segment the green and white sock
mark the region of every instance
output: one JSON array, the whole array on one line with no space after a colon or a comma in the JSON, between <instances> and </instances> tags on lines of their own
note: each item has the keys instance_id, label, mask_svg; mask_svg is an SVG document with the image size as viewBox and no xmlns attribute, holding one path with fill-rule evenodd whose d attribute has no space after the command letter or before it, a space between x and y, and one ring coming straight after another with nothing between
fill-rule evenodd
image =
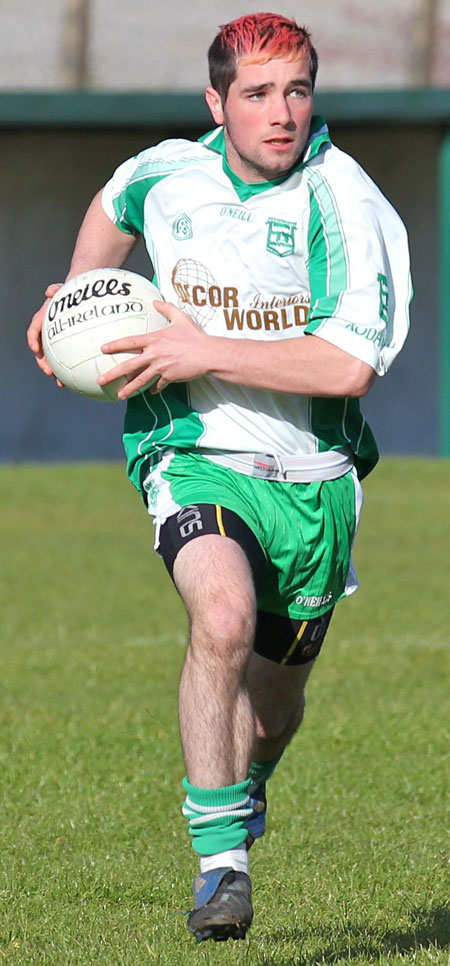
<instances>
[{"instance_id":1,"label":"green and white sock","mask_svg":"<svg viewBox=\"0 0 450 966\"><path fill-rule=\"evenodd\" d=\"M249 854L245 844L241 844L238 848L206 856L200 855L200 872L204 873L213 869L230 867L239 872L249 873Z\"/></svg>"},{"instance_id":2,"label":"green and white sock","mask_svg":"<svg viewBox=\"0 0 450 966\"><path fill-rule=\"evenodd\" d=\"M193 838L193 848L198 854L208 856L236 849L245 842L247 836L246 821L253 812L248 804L250 779L234 785L213 789L206 789L191 785L186 777L183 781L183 786L187 793L182 810L189 823L189 831Z\"/></svg>"}]
</instances>

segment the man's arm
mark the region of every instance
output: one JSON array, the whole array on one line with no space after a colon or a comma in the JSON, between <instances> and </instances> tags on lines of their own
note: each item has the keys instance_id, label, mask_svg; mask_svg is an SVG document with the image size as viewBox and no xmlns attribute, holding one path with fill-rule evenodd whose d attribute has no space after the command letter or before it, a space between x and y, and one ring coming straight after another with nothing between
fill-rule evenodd
<instances>
[{"instance_id":1,"label":"man's arm","mask_svg":"<svg viewBox=\"0 0 450 966\"><path fill-rule=\"evenodd\" d=\"M102 191L99 191L89 206L81 226L76 242L69 270L65 280L67 280L82 272L101 267L122 267L136 242L136 237L118 229L104 212L101 201ZM58 289L59 282L48 286L45 293L47 297L43 304L33 317L27 332L27 340L29 348L34 353L39 366L46 375L52 375L52 371L44 356L42 349L41 332L45 313L49 300Z\"/></svg>"},{"instance_id":2,"label":"man's arm","mask_svg":"<svg viewBox=\"0 0 450 966\"><path fill-rule=\"evenodd\" d=\"M221 339L221 346L213 346L209 355L209 374L225 380L252 387L296 394L318 396L360 397L366 394L375 380L375 373L372 367L322 338L310 334L302 337L272 342L256 342L252 340L238 340Z\"/></svg>"},{"instance_id":3,"label":"man's arm","mask_svg":"<svg viewBox=\"0 0 450 966\"><path fill-rule=\"evenodd\" d=\"M101 199L103 188L95 196L86 213L77 238L68 275L66 280L82 272L97 268L106 267L117 268L122 266L129 255L137 240L136 236L122 231L112 222L103 209Z\"/></svg>"},{"instance_id":4,"label":"man's arm","mask_svg":"<svg viewBox=\"0 0 450 966\"><path fill-rule=\"evenodd\" d=\"M155 302L155 307L171 321L171 326L152 334L126 338L109 343L102 348L107 352L141 350L139 354L115 367L98 380L103 384L124 375L134 377L119 393L120 398L126 398L146 385L159 373L160 379L151 387L150 392L162 391L170 382L187 381L206 375L211 375L226 381L246 386L302 395L325 396L364 396L375 380L375 372L371 366L321 338L313 335L283 340L265 341L209 336L186 315L170 303Z\"/></svg>"}]
</instances>

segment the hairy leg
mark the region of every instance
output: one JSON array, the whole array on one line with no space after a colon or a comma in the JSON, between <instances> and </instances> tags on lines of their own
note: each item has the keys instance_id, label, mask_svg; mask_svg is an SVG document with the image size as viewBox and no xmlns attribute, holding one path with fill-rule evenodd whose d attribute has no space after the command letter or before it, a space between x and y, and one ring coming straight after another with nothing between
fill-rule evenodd
<instances>
[{"instance_id":1,"label":"hairy leg","mask_svg":"<svg viewBox=\"0 0 450 966\"><path fill-rule=\"evenodd\" d=\"M256 609L254 587L247 558L236 542L224 536L205 535L187 544L177 555L174 568L174 580L186 607L191 625L189 643L180 683L179 709L181 735L188 779L194 785L205 788L214 788L233 785L246 779L254 742L254 717L247 687L246 674L253 643Z\"/></svg>"},{"instance_id":2,"label":"hairy leg","mask_svg":"<svg viewBox=\"0 0 450 966\"><path fill-rule=\"evenodd\" d=\"M305 703L304 688L315 661L296 666L280 666L253 652L247 673L247 682L251 701L255 717L256 730L253 751L253 759L261 763L271 761L281 755L300 725L303 717Z\"/></svg>"}]
</instances>

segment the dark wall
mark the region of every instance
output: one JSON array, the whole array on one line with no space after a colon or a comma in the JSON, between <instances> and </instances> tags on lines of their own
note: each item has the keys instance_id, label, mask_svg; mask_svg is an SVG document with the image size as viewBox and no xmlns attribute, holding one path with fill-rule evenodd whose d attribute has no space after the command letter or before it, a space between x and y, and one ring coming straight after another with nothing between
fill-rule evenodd
<instances>
[{"instance_id":1,"label":"dark wall","mask_svg":"<svg viewBox=\"0 0 450 966\"><path fill-rule=\"evenodd\" d=\"M120 436L124 404L89 401L61 389L41 374L25 345L25 331L31 314L41 302L46 283L64 278L76 233L89 200L120 162L150 143L148 131L0 131L0 176L1 208L0 251L1 339L2 351L0 461L95 459L121 458ZM358 159L397 208L409 227L416 296L412 308L412 330L406 347L388 375L379 381L362 406L377 436L382 453L437 454L438 445L437 162L441 134L435 129L417 126L395 128L331 126L334 141ZM126 267L146 273L147 257L141 245ZM152 133L151 142L159 141L165 132Z\"/></svg>"},{"instance_id":2,"label":"dark wall","mask_svg":"<svg viewBox=\"0 0 450 966\"><path fill-rule=\"evenodd\" d=\"M438 158L442 135L438 130L419 126L385 128L332 129L333 139L341 148L354 156L373 178L403 218L409 233L414 294L411 310L411 328L405 347L386 376L379 380L363 404L364 411L377 436L381 451L392 453L437 455L439 448L439 334L438 221Z\"/></svg>"}]
</instances>

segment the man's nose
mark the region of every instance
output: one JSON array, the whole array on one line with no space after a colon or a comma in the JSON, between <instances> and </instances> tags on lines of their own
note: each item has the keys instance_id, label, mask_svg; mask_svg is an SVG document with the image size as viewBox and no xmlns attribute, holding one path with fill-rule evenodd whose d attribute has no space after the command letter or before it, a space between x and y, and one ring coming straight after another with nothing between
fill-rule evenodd
<instances>
[{"instance_id":1,"label":"man's nose","mask_svg":"<svg viewBox=\"0 0 450 966\"><path fill-rule=\"evenodd\" d=\"M291 122L292 117L289 105L287 100L284 96L280 96L273 99L271 103L270 124L279 124L285 126Z\"/></svg>"}]
</instances>

